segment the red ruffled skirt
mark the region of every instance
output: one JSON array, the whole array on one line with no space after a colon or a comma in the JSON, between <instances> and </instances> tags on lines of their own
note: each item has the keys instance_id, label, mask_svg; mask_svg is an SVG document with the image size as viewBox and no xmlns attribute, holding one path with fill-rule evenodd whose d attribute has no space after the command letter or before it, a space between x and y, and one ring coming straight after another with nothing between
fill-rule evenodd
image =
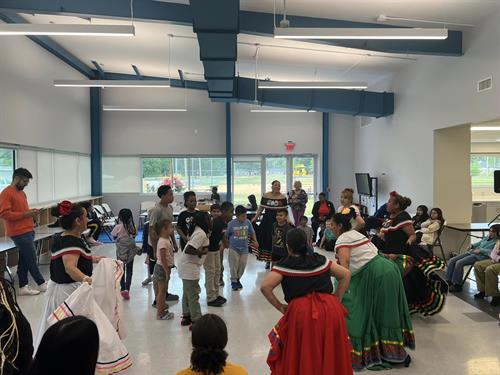
<instances>
[{"instance_id":1,"label":"red ruffled skirt","mask_svg":"<svg viewBox=\"0 0 500 375\"><path fill-rule=\"evenodd\" d=\"M267 361L273 375L352 375L351 352L352 348L350 343L345 320L347 313L346 309L341 305L336 296L324 293L312 293L306 296L293 299L290 303L286 312L268 336L271 343L271 347Z\"/></svg>"}]
</instances>

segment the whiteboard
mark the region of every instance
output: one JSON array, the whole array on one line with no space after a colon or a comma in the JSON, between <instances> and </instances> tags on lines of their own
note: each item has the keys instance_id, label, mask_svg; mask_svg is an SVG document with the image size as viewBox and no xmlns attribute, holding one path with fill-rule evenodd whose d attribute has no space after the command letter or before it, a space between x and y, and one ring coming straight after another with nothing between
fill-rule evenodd
<instances>
[{"instance_id":1,"label":"whiteboard","mask_svg":"<svg viewBox=\"0 0 500 375\"><path fill-rule=\"evenodd\" d=\"M131 192L138 193L142 191L141 186L141 159L138 157L102 157L102 173L103 193L124 193Z\"/></svg>"},{"instance_id":2,"label":"whiteboard","mask_svg":"<svg viewBox=\"0 0 500 375\"><path fill-rule=\"evenodd\" d=\"M29 184L24 190L27 196L28 201L31 205L38 202L38 193L37 191L38 187L38 183L37 160L36 151L28 150L19 150L15 153L17 154L17 159L16 168L25 168L29 170L33 176L33 179L31 179Z\"/></svg>"},{"instance_id":3,"label":"whiteboard","mask_svg":"<svg viewBox=\"0 0 500 375\"><path fill-rule=\"evenodd\" d=\"M54 153L54 162L55 200L74 198L78 196L78 155L59 153Z\"/></svg>"}]
</instances>

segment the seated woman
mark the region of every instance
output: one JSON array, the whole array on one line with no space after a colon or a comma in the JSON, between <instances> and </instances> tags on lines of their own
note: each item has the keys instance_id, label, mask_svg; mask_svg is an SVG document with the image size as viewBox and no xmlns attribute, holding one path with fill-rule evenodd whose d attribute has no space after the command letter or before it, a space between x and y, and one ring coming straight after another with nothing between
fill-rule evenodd
<instances>
[{"instance_id":1,"label":"seated woman","mask_svg":"<svg viewBox=\"0 0 500 375\"><path fill-rule=\"evenodd\" d=\"M479 292L473 297L477 299L482 299L487 296L491 296L492 297L490 305L497 306L500 304L500 292L498 284L498 277L500 273L500 241L499 239L490 255L490 259L477 262L474 265L474 270L476 277L476 281Z\"/></svg>"},{"instance_id":2,"label":"seated woman","mask_svg":"<svg viewBox=\"0 0 500 375\"><path fill-rule=\"evenodd\" d=\"M416 244L416 236L410 215L404 210L411 205L411 200L395 192L391 192L387 205L389 217L384 223L379 235L373 237L372 241L385 256L396 262L403 276L403 283L410 313L420 313L424 315L433 315L440 312L444 305L448 288L446 283L435 271L444 269L444 262Z\"/></svg>"},{"instance_id":3,"label":"seated woman","mask_svg":"<svg viewBox=\"0 0 500 375\"><path fill-rule=\"evenodd\" d=\"M355 217L352 218L351 223L353 229L361 232L364 230L365 222L361 215L359 208L353 204L353 196L354 190L351 188L345 188L341 193L340 202L341 200L341 206L337 210L338 213L346 213L350 212L351 207L355 212Z\"/></svg>"},{"instance_id":4,"label":"seated woman","mask_svg":"<svg viewBox=\"0 0 500 375\"><path fill-rule=\"evenodd\" d=\"M409 365L411 358L406 352L405 347L415 349L415 342L411 320L400 272L395 263L379 255L377 249L367 237L352 229L350 222L355 213L352 209L349 214L334 214L332 228L337 238L335 249L341 266L350 270L352 275L349 288L342 301L349 313L346 320L351 343L353 347L352 356L353 369L358 370L365 368L374 370L391 368L391 363Z\"/></svg>"},{"instance_id":5,"label":"seated woman","mask_svg":"<svg viewBox=\"0 0 500 375\"><path fill-rule=\"evenodd\" d=\"M81 375L94 375L96 371L96 365L98 357L99 347L99 337L98 330L95 323L86 317L80 316L74 316L63 319L51 326L45 333L35 356L28 375L64 374Z\"/></svg>"},{"instance_id":6,"label":"seated woman","mask_svg":"<svg viewBox=\"0 0 500 375\"><path fill-rule=\"evenodd\" d=\"M312 214L311 225L313 232L313 243L319 243L321 239L321 234L317 242L318 228L323 228L327 219L331 219L331 218L335 212L335 208L332 202L327 200L325 192L321 192L318 197L320 197L318 201L314 203L312 210Z\"/></svg>"},{"instance_id":7,"label":"seated woman","mask_svg":"<svg viewBox=\"0 0 500 375\"><path fill-rule=\"evenodd\" d=\"M287 234L287 242L288 256L273 267L262 283L261 290L268 301L284 315L270 333L271 348L267 361L273 375L292 374L321 374L352 375L351 354L351 347L345 322L346 311L340 303L345 291L349 287L350 272L319 254L308 255L306 235L299 229L292 229ZM287 305L282 303L272 291L281 284ZM338 286L333 296L332 276L338 279Z\"/></svg>"},{"instance_id":8,"label":"seated woman","mask_svg":"<svg viewBox=\"0 0 500 375\"><path fill-rule=\"evenodd\" d=\"M472 265L477 262L488 259L499 237L500 225L494 225L490 227L488 236L484 238L480 241L472 245L468 251L452 258L448 261L446 275L447 282L451 285L450 290L452 292L458 292L462 291L463 275L464 267L468 265Z\"/></svg>"},{"instance_id":9,"label":"seated woman","mask_svg":"<svg viewBox=\"0 0 500 375\"><path fill-rule=\"evenodd\" d=\"M413 226L415 230L419 230L421 228L421 224L427 220L429 219L428 211L428 207L424 205L419 205L417 208L417 212L415 216L412 217L413 225Z\"/></svg>"},{"instance_id":10,"label":"seated woman","mask_svg":"<svg viewBox=\"0 0 500 375\"><path fill-rule=\"evenodd\" d=\"M224 350L227 344L228 338L227 328L225 322L218 316L214 314L206 314L197 320L192 329L192 344L193 348L191 356L191 367L178 372L177 375L202 375L206 374L215 375L223 374L234 375L248 375L247 371L240 366L227 362L228 353Z\"/></svg>"},{"instance_id":11,"label":"seated woman","mask_svg":"<svg viewBox=\"0 0 500 375\"><path fill-rule=\"evenodd\" d=\"M48 327L47 318L62 303L84 282L91 284L92 280L93 263L97 263L103 256L93 256L90 250L84 242L81 236L83 231L87 230L87 212L81 205L72 203L68 201L63 201L51 210L52 216L58 217L61 225L64 230L61 235L55 236L51 250L50 277L46 294L47 300L44 312L42 316L38 338L39 341Z\"/></svg>"},{"instance_id":12,"label":"seated woman","mask_svg":"<svg viewBox=\"0 0 500 375\"><path fill-rule=\"evenodd\" d=\"M416 233L417 239L416 243L431 246L435 243L437 238L439 231L443 226L445 222L442 212L441 208L433 208L431 211L430 218L425 221L426 222L421 223L420 228Z\"/></svg>"}]
</instances>

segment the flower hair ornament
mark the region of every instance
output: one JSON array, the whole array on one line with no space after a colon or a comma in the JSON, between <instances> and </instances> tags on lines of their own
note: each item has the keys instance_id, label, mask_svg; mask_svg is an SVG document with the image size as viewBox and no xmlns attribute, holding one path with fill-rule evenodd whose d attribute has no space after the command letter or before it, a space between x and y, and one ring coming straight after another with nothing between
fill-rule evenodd
<instances>
[{"instance_id":1,"label":"flower hair ornament","mask_svg":"<svg viewBox=\"0 0 500 375\"><path fill-rule=\"evenodd\" d=\"M349 215L351 211L351 208L349 207L345 207L341 212L341 214L345 215Z\"/></svg>"},{"instance_id":2,"label":"flower hair ornament","mask_svg":"<svg viewBox=\"0 0 500 375\"><path fill-rule=\"evenodd\" d=\"M391 193L390 191L390 196L393 197L397 197L399 195L396 191L392 191Z\"/></svg>"},{"instance_id":3,"label":"flower hair ornament","mask_svg":"<svg viewBox=\"0 0 500 375\"><path fill-rule=\"evenodd\" d=\"M63 200L65 201L60 202L58 206L58 211L61 216L66 216L70 214L72 210L73 204L73 203L67 200Z\"/></svg>"}]
</instances>

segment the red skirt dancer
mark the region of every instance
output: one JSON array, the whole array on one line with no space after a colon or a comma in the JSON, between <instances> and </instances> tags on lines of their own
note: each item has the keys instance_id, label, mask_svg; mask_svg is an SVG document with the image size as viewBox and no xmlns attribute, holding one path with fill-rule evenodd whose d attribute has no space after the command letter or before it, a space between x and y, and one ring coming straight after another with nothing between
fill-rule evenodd
<instances>
[{"instance_id":1,"label":"red skirt dancer","mask_svg":"<svg viewBox=\"0 0 500 375\"><path fill-rule=\"evenodd\" d=\"M349 339L345 319L347 312L339 302L336 296L331 294L314 292L302 297L294 298L289 304L286 312L268 336L271 343L271 347L267 361L273 375L352 375L351 352L352 348Z\"/></svg>"}]
</instances>

